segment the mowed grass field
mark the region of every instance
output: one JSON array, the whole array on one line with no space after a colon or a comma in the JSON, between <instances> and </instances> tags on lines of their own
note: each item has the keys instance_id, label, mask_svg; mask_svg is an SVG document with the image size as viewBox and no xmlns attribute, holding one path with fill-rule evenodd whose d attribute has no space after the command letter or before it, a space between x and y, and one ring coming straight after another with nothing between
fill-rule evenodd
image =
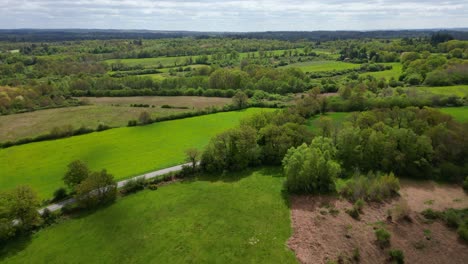
<instances>
[{"instance_id":1,"label":"mowed grass field","mask_svg":"<svg viewBox=\"0 0 468 264\"><path fill-rule=\"evenodd\" d=\"M195 180L164 186L155 191L146 190L120 199L110 206L99 210L91 214L73 218L35 233L31 238L11 243L0 252L0 262L5 263L154 263L297 263L293 253L285 244L291 233L290 215L287 201L284 200L281 193L284 179L279 168L264 168L254 171L247 171L240 174L228 174L222 177L214 176L202 176Z\"/></svg>"},{"instance_id":2,"label":"mowed grass field","mask_svg":"<svg viewBox=\"0 0 468 264\"><path fill-rule=\"evenodd\" d=\"M402 73L402 64L397 62L398 63L378 63L381 64L393 66L391 70L380 71L378 72L369 72L360 74L360 76L367 76L369 75L374 77L377 79L385 78L386 80L390 80L392 77L397 80Z\"/></svg>"},{"instance_id":3,"label":"mowed grass field","mask_svg":"<svg viewBox=\"0 0 468 264\"><path fill-rule=\"evenodd\" d=\"M129 120L133 119L137 120L141 112L146 111L150 113L153 118L158 117L201 109L212 106L223 106L231 102L231 98L215 98L184 96L174 97L143 96L139 97L121 97L81 98L81 100L87 100L93 105L42 110L33 112L10 115L0 116L0 142L12 141L27 137L32 137L43 134L47 134L55 127L62 127L67 125L71 125L76 129L82 126L92 128L96 128L99 124L103 124L114 127L126 126ZM190 109L174 109L160 108L165 104L176 106L185 106ZM152 108L130 107L130 104L143 104L156 105Z\"/></svg>"},{"instance_id":4,"label":"mowed grass field","mask_svg":"<svg viewBox=\"0 0 468 264\"><path fill-rule=\"evenodd\" d=\"M0 149L0 190L10 189L22 184L27 184L34 188L42 199L51 197L54 191L63 185L62 178L66 170L67 164L76 159L82 160L88 164L92 170L106 169L118 179L122 179L147 172L183 163L185 159L184 151L190 147L202 148L207 144L212 136L236 125L241 118L262 111L273 111L273 109L266 109L252 108L247 110L214 114L191 118L162 122L140 127L125 127L57 140L32 143L4 149Z\"/></svg>"},{"instance_id":5,"label":"mowed grass field","mask_svg":"<svg viewBox=\"0 0 468 264\"><path fill-rule=\"evenodd\" d=\"M295 67L300 68L303 72L307 73L310 72L314 72L340 70L353 69L358 68L361 66L358 64L349 63L337 61L310 61L308 62L304 62L291 64L283 67Z\"/></svg>"},{"instance_id":6,"label":"mowed grass field","mask_svg":"<svg viewBox=\"0 0 468 264\"><path fill-rule=\"evenodd\" d=\"M468 122L468 106L463 106L465 107L452 107L440 108L438 109L442 112L450 115L453 116L456 121L464 123Z\"/></svg>"},{"instance_id":7,"label":"mowed grass field","mask_svg":"<svg viewBox=\"0 0 468 264\"><path fill-rule=\"evenodd\" d=\"M455 86L432 87L420 87L414 88L422 91L432 93L438 95L448 95L446 96L455 95L461 97L468 97L468 85L457 85Z\"/></svg>"}]
</instances>

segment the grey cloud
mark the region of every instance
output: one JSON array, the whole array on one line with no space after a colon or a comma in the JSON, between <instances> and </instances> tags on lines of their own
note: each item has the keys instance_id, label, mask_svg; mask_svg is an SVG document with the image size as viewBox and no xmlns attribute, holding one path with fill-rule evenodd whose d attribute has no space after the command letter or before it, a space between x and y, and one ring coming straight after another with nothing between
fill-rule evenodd
<instances>
[{"instance_id":1,"label":"grey cloud","mask_svg":"<svg viewBox=\"0 0 468 264\"><path fill-rule=\"evenodd\" d=\"M232 0L222 1L206 0L172 1L142 0L138 1L126 0L78 0L74 1L58 0L0 0L0 28L102 28L186 30L247 31L278 30L320 30L353 29L357 30L376 29L454 27L468 27L468 1L442 1L430 0L426 1L378 0L374 1L336 0L289 1L281 0Z\"/></svg>"}]
</instances>

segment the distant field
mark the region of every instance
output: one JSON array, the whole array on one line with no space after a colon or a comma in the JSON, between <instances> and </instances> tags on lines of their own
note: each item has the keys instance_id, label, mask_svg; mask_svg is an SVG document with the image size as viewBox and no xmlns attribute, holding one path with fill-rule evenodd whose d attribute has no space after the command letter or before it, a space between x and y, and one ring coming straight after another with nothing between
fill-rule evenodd
<instances>
[{"instance_id":1,"label":"distant field","mask_svg":"<svg viewBox=\"0 0 468 264\"><path fill-rule=\"evenodd\" d=\"M355 64L337 61L311 61L307 62L304 62L291 64L284 67L295 67L300 68L303 72L307 73L308 72L314 72L340 70L353 69L358 68L361 66L359 64Z\"/></svg>"},{"instance_id":2,"label":"distant field","mask_svg":"<svg viewBox=\"0 0 468 264\"><path fill-rule=\"evenodd\" d=\"M115 59L105 60L104 62L110 64L118 62L122 63L126 65L131 66L141 65L146 67L149 66L156 66L160 64L164 67L173 67L178 66L185 63L186 59L191 58L194 60L199 57L202 57L199 55L192 56L188 56L166 57L146 58L126 59ZM244 52L239 54L240 58L247 58L248 54L253 54L257 57L259 56L259 52ZM267 53L272 53L275 55L282 55L286 51L290 50L271 50L273 51L264 51ZM318 54L323 54L332 55L328 50L316 49L318 50L312 50ZM303 53L303 49L299 48L297 49L290 49L294 52L296 50ZM211 55L208 55L208 58L211 59Z\"/></svg>"},{"instance_id":3,"label":"distant field","mask_svg":"<svg viewBox=\"0 0 468 264\"><path fill-rule=\"evenodd\" d=\"M0 150L0 190L10 189L22 184L28 184L38 191L41 198L50 198L53 192L59 187L64 186L61 179L65 172L67 164L74 160L79 159L85 161L94 170L99 170L105 168L118 180L150 171L172 166L184 162L185 155L184 151L190 147L202 148L206 145L212 136L238 124L239 118L261 111L271 111L271 109L264 109L252 108L247 110L215 114L157 123L150 125L138 127L126 127L62 139L28 144Z\"/></svg>"},{"instance_id":4,"label":"distant field","mask_svg":"<svg viewBox=\"0 0 468 264\"><path fill-rule=\"evenodd\" d=\"M230 103L232 99L226 98L215 98L183 96L174 97L142 96L140 97L112 97L90 98L80 98L90 101L93 105L52 109L12 115L0 116L0 142L35 136L50 132L53 127L71 125L75 128L82 126L95 128L101 123L106 125L115 127L126 126L129 120L133 119L137 119L141 112L146 111L151 113L152 117L163 116L177 113L193 111L192 107L199 110L209 106L222 106ZM165 109L160 107L165 104L176 106L186 106L191 109ZM130 104L146 104L155 105L155 108L151 108L130 107Z\"/></svg>"},{"instance_id":5,"label":"distant field","mask_svg":"<svg viewBox=\"0 0 468 264\"><path fill-rule=\"evenodd\" d=\"M369 75L374 77L378 79L382 78L386 78L388 80L392 78L393 76L397 81L399 77L402 73L402 64L400 63L383 63L381 64L387 65L391 65L393 69L384 71L376 72L369 72L360 74L360 76L365 76Z\"/></svg>"},{"instance_id":6,"label":"distant field","mask_svg":"<svg viewBox=\"0 0 468 264\"><path fill-rule=\"evenodd\" d=\"M334 124L338 125L345 121L345 119L351 115L351 113L345 112L329 112L324 115L318 115L311 118L307 121L307 125L310 130L314 132L318 132L318 124L321 116L328 117L332 119Z\"/></svg>"},{"instance_id":7,"label":"distant field","mask_svg":"<svg viewBox=\"0 0 468 264\"><path fill-rule=\"evenodd\" d=\"M451 95L455 95L461 97L468 97L468 85L458 85L456 86L433 87L420 87L414 88L423 91L428 92L439 95L446 95L450 96Z\"/></svg>"},{"instance_id":8,"label":"distant field","mask_svg":"<svg viewBox=\"0 0 468 264\"><path fill-rule=\"evenodd\" d=\"M464 106L466 107L452 107L440 108L439 110L454 117L454 119L460 122L468 122L468 106Z\"/></svg>"},{"instance_id":9,"label":"distant field","mask_svg":"<svg viewBox=\"0 0 468 264\"><path fill-rule=\"evenodd\" d=\"M281 193L284 179L280 169L265 168L238 174L228 174L222 177L214 176L203 176L193 181L178 183L162 187L155 191L144 191L128 196L109 206L90 214L70 219L35 233L30 240L17 241L0 250L0 262L7 263L114 263L297 263L294 253L287 248L286 243L291 233L290 213L288 206Z\"/></svg>"}]
</instances>

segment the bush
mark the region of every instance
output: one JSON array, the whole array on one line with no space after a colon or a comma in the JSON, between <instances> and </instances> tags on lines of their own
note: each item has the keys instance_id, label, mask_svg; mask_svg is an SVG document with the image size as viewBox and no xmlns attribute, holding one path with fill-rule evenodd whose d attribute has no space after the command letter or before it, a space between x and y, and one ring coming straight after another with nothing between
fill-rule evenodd
<instances>
[{"instance_id":1,"label":"bush","mask_svg":"<svg viewBox=\"0 0 468 264\"><path fill-rule=\"evenodd\" d=\"M380 228L376 230L375 233L377 240L377 241L381 248L387 247L390 245L390 241L391 235L387 230L383 228Z\"/></svg>"},{"instance_id":2,"label":"bush","mask_svg":"<svg viewBox=\"0 0 468 264\"><path fill-rule=\"evenodd\" d=\"M457 229L457 232L460 238L464 241L468 243L468 223L466 223L462 225Z\"/></svg>"},{"instance_id":3,"label":"bush","mask_svg":"<svg viewBox=\"0 0 468 264\"><path fill-rule=\"evenodd\" d=\"M365 204L364 200L360 199L359 199L355 202L354 207L355 209L356 207L356 211L357 210L361 213L363 208Z\"/></svg>"},{"instance_id":4,"label":"bush","mask_svg":"<svg viewBox=\"0 0 468 264\"><path fill-rule=\"evenodd\" d=\"M147 187L151 190L157 190L158 188L157 184L151 184Z\"/></svg>"},{"instance_id":5,"label":"bush","mask_svg":"<svg viewBox=\"0 0 468 264\"><path fill-rule=\"evenodd\" d=\"M121 193L124 194L128 194L136 192L144 189L146 184L145 179L144 177L140 177L136 179L131 179L126 182L123 186L121 190Z\"/></svg>"},{"instance_id":6,"label":"bush","mask_svg":"<svg viewBox=\"0 0 468 264\"><path fill-rule=\"evenodd\" d=\"M395 206L392 210L391 208L391 216L393 221L398 221L402 219L405 219L410 220L410 209L408 204L406 200L405 199L401 199Z\"/></svg>"},{"instance_id":7,"label":"bush","mask_svg":"<svg viewBox=\"0 0 468 264\"><path fill-rule=\"evenodd\" d=\"M359 174L355 176L350 180L346 184L340 191L340 194L352 201L356 201L360 199L371 201L382 201L386 199L390 198L398 194L400 187L399 180L395 177L393 173L383 175L370 173L366 176Z\"/></svg>"},{"instance_id":8,"label":"bush","mask_svg":"<svg viewBox=\"0 0 468 264\"><path fill-rule=\"evenodd\" d=\"M421 212L421 213L425 218L430 220L434 220L438 219L442 217L442 214L433 210L429 208Z\"/></svg>"},{"instance_id":9,"label":"bush","mask_svg":"<svg viewBox=\"0 0 468 264\"><path fill-rule=\"evenodd\" d=\"M132 127L133 126L137 126L138 124L139 123L135 120L129 120L127 126Z\"/></svg>"},{"instance_id":10,"label":"bush","mask_svg":"<svg viewBox=\"0 0 468 264\"><path fill-rule=\"evenodd\" d=\"M389 251L390 261L392 261L394 263L400 264L404 264L404 253L400 250L391 250Z\"/></svg>"},{"instance_id":11,"label":"bush","mask_svg":"<svg viewBox=\"0 0 468 264\"><path fill-rule=\"evenodd\" d=\"M59 216L59 214L55 212L51 212L49 209L45 208L43 211L41 216L43 220L43 225L48 226L52 224L56 223L57 220Z\"/></svg>"},{"instance_id":12,"label":"bush","mask_svg":"<svg viewBox=\"0 0 468 264\"><path fill-rule=\"evenodd\" d=\"M66 198L67 196L67 192L65 188L62 187L58 189L54 192L52 201L54 202L62 200Z\"/></svg>"},{"instance_id":13,"label":"bush","mask_svg":"<svg viewBox=\"0 0 468 264\"><path fill-rule=\"evenodd\" d=\"M460 214L456 211L453 209L448 209L444 214L444 218L448 226L453 228L457 228L462 224L462 220Z\"/></svg>"}]
</instances>

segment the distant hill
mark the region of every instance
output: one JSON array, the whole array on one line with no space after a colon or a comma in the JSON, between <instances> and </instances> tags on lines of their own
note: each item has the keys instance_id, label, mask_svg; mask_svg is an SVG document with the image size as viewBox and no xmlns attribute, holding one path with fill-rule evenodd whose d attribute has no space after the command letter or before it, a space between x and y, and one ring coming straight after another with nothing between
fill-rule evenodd
<instances>
[{"instance_id":1,"label":"distant hill","mask_svg":"<svg viewBox=\"0 0 468 264\"><path fill-rule=\"evenodd\" d=\"M136 39L140 38L145 39L175 38L186 37L206 38L223 36L237 38L253 38L270 39L293 40L306 39L316 41L322 41L342 39L373 38L389 38L416 37L427 37L436 32L450 33L455 39L468 40L468 28L458 28L456 29L433 29L411 30L387 30L365 31L278 31L256 32L207 32L183 31L134 30L100 29L0 29L0 41L27 42L50 41L84 40L101 39Z\"/></svg>"}]
</instances>

